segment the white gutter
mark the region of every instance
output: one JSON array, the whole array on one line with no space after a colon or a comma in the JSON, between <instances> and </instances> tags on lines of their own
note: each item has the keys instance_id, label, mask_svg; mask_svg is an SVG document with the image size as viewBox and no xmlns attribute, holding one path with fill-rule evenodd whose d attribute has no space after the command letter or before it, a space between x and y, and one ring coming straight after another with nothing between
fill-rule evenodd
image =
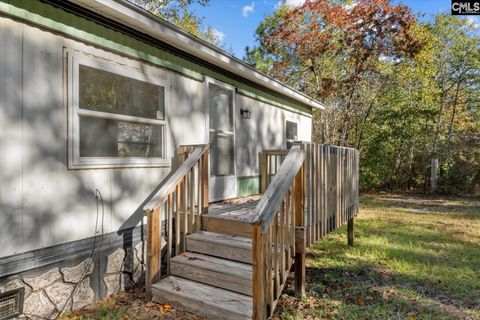
<instances>
[{"instance_id":1,"label":"white gutter","mask_svg":"<svg viewBox=\"0 0 480 320\"><path fill-rule=\"evenodd\" d=\"M150 35L179 49L249 80L295 100L301 103L317 109L324 109L325 105L269 76L262 73L241 60L201 39L188 33L159 17L125 0L69 0L74 3L90 9L95 12L120 22L134 29Z\"/></svg>"}]
</instances>

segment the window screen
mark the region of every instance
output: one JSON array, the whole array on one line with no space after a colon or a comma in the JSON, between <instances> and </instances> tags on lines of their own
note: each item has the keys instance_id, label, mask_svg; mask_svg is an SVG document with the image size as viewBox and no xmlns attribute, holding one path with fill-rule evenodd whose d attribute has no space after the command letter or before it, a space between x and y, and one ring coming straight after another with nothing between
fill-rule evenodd
<instances>
[{"instance_id":1,"label":"window screen","mask_svg":"<svg viewBox=\"0 0 480 320\"><path fill-rule=\"evenodd\" d=\"M230 90L221 87L211 83L209 85L209 107L210 129L213 130L217 130L229 132L234 132L233 115L233 92Z\"/></svg>"},{"instance_id":2,"label":"window screen","mask_svg":"<svg viewBox=\"0 0 480 320\"><path fill-rule=\"evenodd\" d=\"M294 142L298 140L297 129L297 123L290 121L286 121L286 140L287 148L290 148L293 144Z\"/></svg>"},{"instance_id":3,"label":"window screen","mask_svg":"<svg viewBox=\"0 0 480 320\"><path fill-rule=\"evenodd\" d=\"M226 134L211 132L210 135L210 151L212 156L210 158L210 166L211 170L210 174L216 176L226 176L234 174L234 163L233 159L234 155L234 136L230 134Z\"/></svg>"}]
</instances>

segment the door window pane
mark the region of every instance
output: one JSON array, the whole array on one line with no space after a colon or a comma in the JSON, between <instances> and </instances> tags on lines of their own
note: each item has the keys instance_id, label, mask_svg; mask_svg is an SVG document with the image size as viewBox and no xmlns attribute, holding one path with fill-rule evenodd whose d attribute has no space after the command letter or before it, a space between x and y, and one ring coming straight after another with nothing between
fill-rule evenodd
<instances>
[{"instance_id":1,"label":"door window pane","mask_svg":"<svg viewBox=\"0 0 480 320\"><path fill-rule=\"evenodd\" d=\"M293 142L298 140L297 129L297 123L289 121L286 121L286 136L287 148L290 148L293 144Z\"/></svg>"},{"instance_id":2,"label":"door window pane","mask_svg":"<svg viewBox=\"0 0 480 320\"><path fill-rule=\"evenodd\" d=\"M224 134L212 132L210 134L210 142L211 140L210 149L211 154L210 159L210 174L216 176L226 176L234 174L234 150L233 146L234 144L233 134Z\"/></svg>"},{"instance_id":3,"label":"door window pane","mask_svg":"<svg viewBox=\"0 0 480 320\"><path fill-rule=\"evenodd\" d=\"M80 157L163 157L163 125L157 125L145 124L119 120L84 116L80 116Z\"/></svg>"},{"instance_id":4,"label":"door window pane","mask_svg":"<svg viewBox=\"0 0 480 320\"><path fill-rule=\"evenodd\" d=\"M84 109L145 118L163 120L165 119L164 93L164 87L102 70L83 65L79 65L79 108Z\"/></svg>"},{"instance_id":5,"label":"door window pane","mask_svg":"<svg viewBox=\"0 0 480 320\"><path fill-rule=\"evenodd\" d=\"M234 132L233 113L233 93L232 91L216 85L209 83L209 106L210 130L218 130L230 132Z\"/></svg>"}]
</instances>

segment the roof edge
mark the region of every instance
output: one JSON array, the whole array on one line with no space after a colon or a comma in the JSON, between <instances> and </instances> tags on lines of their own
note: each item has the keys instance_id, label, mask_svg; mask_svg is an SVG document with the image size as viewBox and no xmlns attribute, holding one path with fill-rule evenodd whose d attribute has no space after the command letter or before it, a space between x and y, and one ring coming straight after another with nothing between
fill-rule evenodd
<instances>
[{"instance_id":1,"label":"roof edge","mask_svg":"<svg viewBox=\"0 0 480 320\"><path fill-rule=\"evenodd\" d=\"M226 70L292 99L300 103L316 109L324 109L326 106L322 103L313 99L301 92L263 73L239 59L219 48L189 33L161 18L147 11L136 5L125 0L68 0L71 2L86 8L93 10L97 13L116 20L142 32L146 32L152 36L173 46L181 50L194 55L201 59L214 64Z\"/></svg>"}]
</instances>

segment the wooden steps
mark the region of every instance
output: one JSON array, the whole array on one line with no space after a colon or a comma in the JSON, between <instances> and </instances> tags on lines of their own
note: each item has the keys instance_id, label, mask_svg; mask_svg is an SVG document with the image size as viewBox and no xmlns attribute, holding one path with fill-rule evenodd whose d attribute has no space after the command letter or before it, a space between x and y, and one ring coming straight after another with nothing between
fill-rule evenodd
<instances>
[{"instance_id":1,"label":"wooden steps","mask_svg":"<svg viewBox=\"0 0 480 320\"><path fill-rule=\"evenodd\" d=\"M252 266L248 264L191 252L186 252L171 259L171 274L180 277L236 292L251 296L252 294Z\"/></svg>"},{"instance_id":2,"label":"wooden steps","mask_svg":"<svg viewBox=\"0 0 480 320\"><path fill-rule=\"evenodd\" d=\"M201 253L235 261L251 264L252 258L252 244L251 239L232 235L205 231L201 231L187 236L187 250L193 252Z\"/></svg>"},{"instance_id":3,"label":"wooden steps","mask_svg":"<svg viewBox=\"0 0 480 320\"><path fill-rule=\"evenodd\" d=\"M186 252L170 258L170 275L152 285L152 298L158 302L171 304L178 308L183 309L213 319L251 319L253 306L252 297L252 244L251 239L228 234L223 234L205 231L200 231L186 236Z\"/></svg>"},{"instance_id":4,"label":"wooden steps","mask_svg":"<svg viewBox=\"0 0 480 320\"><path fill-rule=\"evenodd\" d=\"M241 294L189 280L173 276L168 277L152 285L152 289L153 299L161 303L168 303L173 305L178 308L212 319L230 319L237 320L252 319L252 298Z\"/></svg>"},{"instance_id":5,"label":"wooden steps","mask_svg":"<svg viewBox=\"0 0 480 320\"><path fill-rule=\"evenodd\" d=\"M250 222L253 212L251 208L243 208L230 211L222 212L221 214L213 212L210 212L207 214L202 215L202 226L203 230L213 232L219 233L239 236L243 237L250 238L252 234L252 228Z\"/></svg>"}]
</instances>

